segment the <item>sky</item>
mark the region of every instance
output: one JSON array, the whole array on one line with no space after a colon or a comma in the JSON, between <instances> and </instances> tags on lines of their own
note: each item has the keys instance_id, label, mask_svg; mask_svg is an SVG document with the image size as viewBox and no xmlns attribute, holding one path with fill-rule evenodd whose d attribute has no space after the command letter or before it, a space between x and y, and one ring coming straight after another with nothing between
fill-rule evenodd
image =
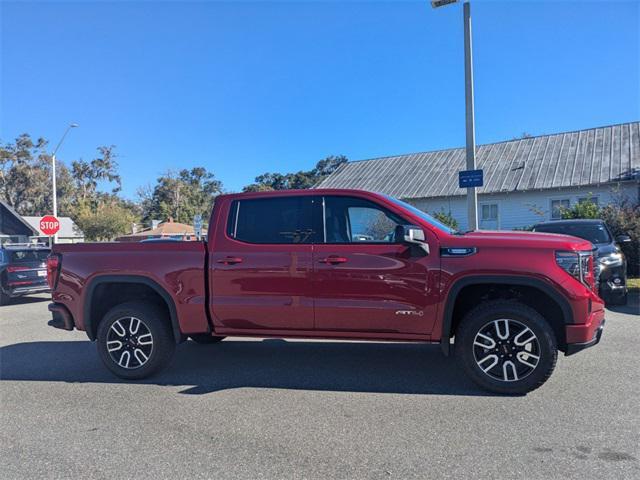
<instances>
[{"instance_id":1,"label":"sky","mask_svg":"<svg viewBox=\"0 0 640 480\"><path fill-rule=\"evenodd\" d=\"M71 131L57 156L64 162L95 159L99 145L116 145L125 196L134 200L139 186L153 183L165 171L204 165L222 181L226 191L238 191L261 173L307 170L325 156L342 154L353 160L463 146L465 142L462 4L433 9L428 1L150 2L4 2L0 5L0 142L7 143L23 132L49 139L53 148L69 123L76 122L80 127ZM508 140L525 132L536 135L640 120L640 2L480 1L472 2L477 144Z\"/></svg>"}]
</instances>

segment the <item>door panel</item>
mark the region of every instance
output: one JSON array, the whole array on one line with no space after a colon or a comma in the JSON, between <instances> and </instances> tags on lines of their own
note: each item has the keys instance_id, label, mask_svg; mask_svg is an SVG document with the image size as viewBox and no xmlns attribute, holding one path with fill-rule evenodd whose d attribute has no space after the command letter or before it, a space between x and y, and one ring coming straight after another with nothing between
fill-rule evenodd
<instances>
[{"instance_id":1,"label":"door panel","mask_svg":"<svg viewBox=\"0 0 640 480\"><path fill-rule=\"evenodd\" d=\"M382 206L361 198L342 196L325 196L322 209L325 222L324 242L315 245L313 259L314 276L313 287L315 295L315 326L317 330L332 330L429 334L433 326L439 297L438 289L439 267L438 245L436 238L430 233L425 232L433 254L426 256L421 255L416 250L398 242L393 233L396 225L410 223Z\"/></svg>"},{"instance_id":2,"label":"door panel","mask_svg":"<svg viewBox=\"0 0 640 480\"><path fill-rule=\"evenodd\" d=\"M248 329L311 330L314 324L312 287L312 244L316 234L312 224L312 196L287 196L242 200L226 204L221 215L227 223L217 228L214 247L210 252L210 306L215 327L240 330Z\"/></svg>"},{"instance_id":3,"label":"door panel","mask_svg":"<svg viewBox=\"0 0 640 480\"><path fill-rule=\"evenodd\" d=\"M312 249L310 245L288 247L284 249L280 246L273 246L266 251L256 252L254 246L248 248L237 244L234 249L214 253L211 257L211 305L215 324L220 327L238 329L313 329L313 299L311 293ZM226 261L228 257L237 257L241 262L231 264Z\"/></svg>"},{"instance_id":4,"label":"door panel","mask_svg":"<svg viewBox=\"0 0 640 480\"><path fill-rule=\"evenodd\" d=\"M314 280L316 329L323 330L367 331L429 334L435 319L437 300L437 269L429 269L430 257L412 257L410 249L404 246L394 245L387 246L357 244L353 245L317 245L314 250ZM326 263L320 262L330 256L340 257L346 261L339 263Z\"/></svg>"}]
</instances>

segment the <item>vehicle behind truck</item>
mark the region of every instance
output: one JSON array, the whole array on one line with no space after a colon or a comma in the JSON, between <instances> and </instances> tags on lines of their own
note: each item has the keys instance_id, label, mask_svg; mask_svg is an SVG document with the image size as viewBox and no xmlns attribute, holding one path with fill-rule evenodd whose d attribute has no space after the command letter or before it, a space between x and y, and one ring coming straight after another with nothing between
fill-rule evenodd
<instances>
[{"instance_id":1,"label":"vehicle behind truck","mask_svg":"<svg viewBox=\"0 0 640 480\"><path fill-rule=\"evenodd\" d=\"M48 323L57 328L82 330L96 343L99 356L110 371L121 378L138 379L150 376L169 364L177 344L187 340L202 344L215 344L230 336L418 342L438 344L445 356L456 356L469 376L483 388L499 393L522 394L541 386L553 372L559 351L568 356L598 343L604 326L604 306L596 291L592 245L588 241L560 235L525 232L482 231L462 233L449 228L413 206L381 194L355 190L321 189L220 195L210 217L207 240L200 242L119 243L56 245L47 265L53 300L49 308L54 318ZM430 368L417 363L415 369Z\"/></svg>"}]
</instances>

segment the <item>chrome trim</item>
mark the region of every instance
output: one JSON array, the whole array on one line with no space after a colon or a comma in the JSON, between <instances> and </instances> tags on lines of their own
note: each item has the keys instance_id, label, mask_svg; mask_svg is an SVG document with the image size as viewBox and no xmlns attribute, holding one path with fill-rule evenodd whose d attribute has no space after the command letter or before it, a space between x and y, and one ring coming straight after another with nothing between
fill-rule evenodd
<instances>
[{"instance_id":1,"label":"chrome trim","mask_svg":"<svg viewBox=\"0 0 640 480\"><path fill-rule=\"evenodd\" d=\"M322 200L322 211L323 231L323 243L327 243L327 238L326 217L326 213L325 198L323 195Z\"/></svg>"},{"instance_id":2,"label":"chrome trim","mask_svg":"<svg viewBox=\"0 0 640 480\"><path fill-rule=\"evenodd\" d=\"M234 224L234 228L233 237L236 238L237 238L237 230L239 214L240 206L241 202L239 201L237 202L235 220Z\"/></svg>"},{"instance_id":3,"label":"chrome trim","mask_svg":"<svg viewBox=\"0 0 640 480\"><path fill-rule=\"evenodd\" d=\"M440 257L467 257L476 254L478 250L476 247L440 247Z\"/></svg>"}]
</instances>

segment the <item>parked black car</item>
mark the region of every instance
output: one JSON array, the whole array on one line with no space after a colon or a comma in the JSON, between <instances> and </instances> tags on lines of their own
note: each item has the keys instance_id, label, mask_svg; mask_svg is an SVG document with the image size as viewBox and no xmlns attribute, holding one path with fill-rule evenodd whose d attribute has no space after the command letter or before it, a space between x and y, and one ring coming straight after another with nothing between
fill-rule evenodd
<instances>
[{"instance_id":1,"label":"parked black car","mask_svg":"<svg viewBox=\"0 0 640 480\"><path fill-rule=\"evenodd\" d=\"M599 281L599 294L608 304L617 305L623 305L627 303L627 261L618 244L630 242L630 237L626 235L621 235L614 239L614 238L604 221L596 219L581 219L577 220L560 220L541 223L534 226L533 231L570 235L591 241L597 250L596 257L596 271Z\"/></svg>"},{"instance_id":2,"label":"parked black car","mask_svg":"<svg viewBox=\"0 0 640 480\"><path fill-rule=\"evenodd\" d=\"M6 305L12 298L25 295L50 291L47 281L46 260L50 252L49 247L34 245L5 244L0 249L0 305Z\"/></svg>"}]
</instances>

